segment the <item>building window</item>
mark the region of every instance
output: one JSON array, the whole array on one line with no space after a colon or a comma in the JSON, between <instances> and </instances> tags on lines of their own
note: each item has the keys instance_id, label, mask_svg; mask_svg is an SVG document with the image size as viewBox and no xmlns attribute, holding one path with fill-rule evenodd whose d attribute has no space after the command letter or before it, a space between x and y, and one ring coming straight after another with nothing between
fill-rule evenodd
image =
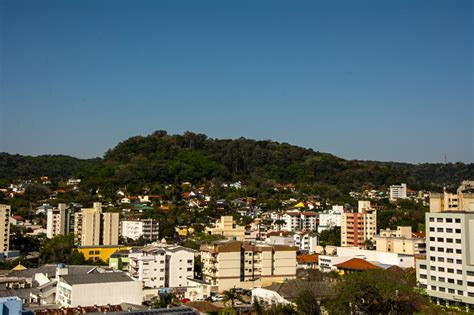
<instances>
[{"instance_id":1,"label":"building window","mask_svg":"<svg viewBox=\"0 0 474 315\"><path fill-rule=\"evenodd\" d=\"M455 220L456 223L461 223L461 219L457 218Z\"/></svg>"},{"instance_id":2,"label":"building window","mask_svg":"<svg viewBox=\"0 0 474 315\"><path fill-rule=\"evenodd\" d=\"M453 289L448 288L448 293L455 294L455 290Z\"/></svg>"},{"instance_id":3,"label":"building window","mask_svg":"<svg viewBox=\"0 0 474 315\"><path fill-rule=\"evenodd\" d=\"M435 237L430 237L430 241L435 241Z\"/></svg>"},{"instance_id":4,"label":"building window","mask_svg":"<svg viewBox=\"0 0 474 315\"><path fill-rule=\"evenodd\" d=\"M446 291L444 287L439 287L439 291L441 292L445 292Z\"/></svg>"},{"instance_id":5,"label":"building window","mask_svg":"<svg viewBox=\"0 0 474 315\"><path fill-rule=\"evenodd\" d=\"M467 284L467 286L472 286L470 287L474 286L474 282L468 281Z\"/></svg>"},{"instance_id":6,"label":"building window","mask_svg":"<svg viewBox=\"0 0 474 315\"><path fill-rule=\"evenodd\" d=\"M447 258L447 262L450 263L454 263L454 259L450 258Z\"/></svg>"},{"instance_id":7,"label":"building window","mask_svg":"<svg viewBox=\"0 0 474 315\"><path fill-rule=\"evenodd\" d=\"M462 270L456 270L457 275L458 274L462 274Z\"/></svg>"},{"instance_id":8,"label":"building window","mask_svg":"<svg viewBox=\"0 0 474 315\"><path fill-rule=\"evenodd\" d=\"M463 285L463 281L461 280L457 280L457 285Z\"/></svg>"},{"instance_id":9,"label":"building window","mask_svg":"<svg viewBox=\"0 0 474 315\"><path fill-rule=\"evenodd\" d=\"M452 268L448 268L447 271L449 273L454 273L454 269Z\"/></svg>"},{"instance_id":10,"label":"building window","mask_svg":"<svg viewBox=\"0 0 474 315\"><path fill-rule=\"evenodd\" d=\"M443 267L438 267L438 271L443 272L445 271L445 268Z\"/></svg>"},{"instance_id":11,"label":"building window","mask_svg":"<svg viewBox=\"0 0 474 315\"><path fill-rule=\"evenodd\" d=\"M467 275L470 276L474 276L474 271L467 271Z\"/></svg>"},{"instance_id":12,"label":"building window","mask_svg":"<svg viewBox=\"0 0 474 315\"><path fill-rule=\"evenodd\" d=\"M438 247L438 251L440 252L444 252L444 248L440 247Z\"/></svg>"},{"instance_id":13,"label":"building window","mask_svg":"<svg viewBox=\"0 0 474 315\"><path fill-rule=\"evenodd\" d=\"M446 241L448 243L453 243L453 239L451 238L447 238Z\"/></svg>"},{"instance_id":14,"label":"building window","mask_svg":"<svg viewBox=\"0 0 474 315\"><path fill-rule=\"evenodd\" d=\"M453 248L447 248L446 251L448 253L453 253Z\"/></svg>"},{"instance_id":15,"label":"building window","mask_svg":"<svg viewBox=\"0 0 474 315\"><path fill-rule=\"evenodd\" d=\"M458 254L462 254L462 250L460 249L456 249L456 253Z\"/></svg>"},{"instance_id":16,"label":"building window","mask_svg":"<svg viewBox=\"0 0 474 315\"><path fill-rule=\"evenodd\" d=\"M447 218L446 221L448 223L452 223L452 218Z\"/></svg>"},{"instance_id":17,"label":"building window","mask_svg":"<svg viewBox=\"0 0 474 315\"><path fill-rule=\"evenodd\" d=\"M435 228L433 227L431 227L429 228L430 232L434 232L435 230Z\"/></svg>"},{"instance_id":18,"label":"building window","mask_svg":"<svg viewBox=\"0 0 474 315\"><path fill-rule=\"evenodd\" d=\"M462 260L458 259L456 261L457 264L462 264Z\"/></svg>"},{"instance_id":19,"label":"building window","mask_svg":"<svg viewBox=\"0 0 474 315\"><path fill-rule=\"evenodd\" d=\"M458 290L457 293L457 294L462 296L463 295L463 291L462 290Z\"/></svg>"},{"instance_id":20,"label":"building window","mask_svg":"<svg viewBox=\"0 0 474 315\"><path fill-rule=\"evenodd\" d=\"M420 278L423 279L427 279L427 275L423 274L420 274Z\"/></svg>"},{"instance_id":21,"label":"building window","mask_svg":"<svg viewBox=\"0 0 474 315\"><path fill-rule=\"evenodd\" d=\"M438 261L440 262L444 262L444 257L438 257Z\"/></svg>"},{"instance_id":22,"label":"building window","mask_svg":"<svg viewBox=\"0 0 474 315\"><path fill-rule=\"evenodd\" d=\"M436 249L433 245L433 247L430 247L430 251L436 251Z\"/></svg>"},{"instance_id":23,"label":"building window","mask_svg":"<svg viewBox=\"0 0 474 315\"><path fill-rule=\"evenodd\" d=\"M437 287L435 286L431 286L431 290L434 290L435 291Z\"/></svg>"},{"instance_id":24,"label":"building window","mask_svg":"<svg viewBox=\"0 0 474 315\"><path fill-rule=\"evenodd\" d=\"M427 269L426 265L420 265L420 269L425 269L423 270Z\"/></svg>"},{"instance_id":25,"label":"building window","mask_svg":"<svg viewBox=\"0 0 474 315\"><path fill-rule=\"evenodd\" d=\"M461 244L461 239L456 239L456 243L459 244Z\"/></svg>"},{"instance_id":26,"label":"building window","mask_svg":"<svg viewBox=\"0 0 474 315\"><path fill-rule=\"evenodd\" d=\"M439 222L443 222L443 218L437 218L437 220L435 221Z\"/></svg>"},{"instance_id":27,"label":"building window","mask_svg":"<svg viewBox=\"0 0 474 315\"><path fill-rule=\"evenodd\" d=\"M444 242L444 238L438 237L437 240L439 242Z\"/></svg>"},{"instance_id":28,"label":"building window","mask_svg":"<svg viewBox=\"0 0 474 315\"><path fill-rule=\"evenodd\" d=\"M436 257L432 256L430 258L431 261L435 261L436 259Z\"/></svg>"},{"instance_id":29,"label":"building window","mask_svg":"<svg viewBox=\"0 0 474 315\"><path fill-rule=\"evenodd\" d=\"M445 282L445 278L443 277L438 277L438 281L441 282Z\"/></svg>"},{"instance_id":30,"label":"building window","mask_svg":"<svg viewBox=\"0 0 474 315\"><path fill-rule=\"evenodd\" d=\"M434 218L432 217L430 218L429 219L430 222L434 222Z\"/></svg>"},{"instance_id":31,"label":"building window","mask_svg":"<svg viewBox=\"0 0 474 315\"><path fill-rule=\"evenodd\" d=\"M447 228L446 231L448 233L452 233L453 231L453 229L451 228Z\"/></svg>"},{"instance_id":32,"label":"building window","mask_svg":"<svg viewBox=\"0 0 474 315\"><path fill-rule=\"evenodd\" d=\"M437 232L443 232L443 228L437 228Z\"/></svg>"},{"instance_id":33,"label":"building window","mask_svg":"<svg viewBox=\"0 0 474 315\"><path fill-rule=\"evenodd\" d=\"M448 278L448 283L454 283L454 279Z\"/></svg>"},{"instance_id":34,"label":"building window","mask_svg":"<svg viewBox=\"0 0 474 315\"><path fill-rule=\"evenodd\" d=\"M431 276L431 280L434 281L436 281L436 276Z\"/></svg>"},{"instance_id":35,"label":"building window","mask_svg":"<svg viewBox=\"0 0 474 315\"><path fill-rule=\"evenodd\" d=\"M436 269L436 267L434 266L430 266L430 270L435 271Z\"/></svg>"},{"instance_id":36,"label":"building window","mask_svg":"<svg viewBox=\"0 0 474 315\"><path fill-rule=\"evenodd\" d=\"M461 229L455 229L455 233L461 234L459 233L461 233Z\"/></svg>"}]
</instances>

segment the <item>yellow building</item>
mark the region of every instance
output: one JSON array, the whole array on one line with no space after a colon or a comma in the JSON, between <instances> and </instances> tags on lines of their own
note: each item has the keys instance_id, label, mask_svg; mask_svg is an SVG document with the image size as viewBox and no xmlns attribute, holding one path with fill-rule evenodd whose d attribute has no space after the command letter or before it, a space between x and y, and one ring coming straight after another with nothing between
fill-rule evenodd
<instances>
[{"instance_id":1,"label":"yellow building","mask_svg":"<svg viewBox=\"0 0 474 315\"><path fill-rule=\"evenodd\" d=\"M474 211L474 181L463 181L459 187L456 193L448 193L446 190L442 193L430 193L430 212L455 211Z\"/></svg>"},{"instance_id":2,"label":"yellow building","mask_svg":"<svg viewBox=\"0 0 474 315\"><path fill-rule=\"evenodd\" d=\"M102 260L103 262L107 262L111 255L117 251L120 250L129 250L133 247L127 246L82 246L78 248L78 251L83 254L86 260L90 260L95 261Z\"/></svg>"},{"instance_id":3,"label":"yellow building","mask_svg":"<svg viewBox=\"0 0 474 315\"><path fill-rule=\"evenodd\" d=\"M221 219L218 219L215 224L215 227L211 228L207 226L206 231L209 235L219 235L223 236L229 240L234 240L243 241L245 237L245 227L237 225L234 220L232 216L221 216Z\"/></svg>"},{"instance_id":4,"label":"yellow building","mask_svg":"<svg viewBox=\"0 0 474 315\"><path fill-rule=\"evenodd\" d=\"M187 226L176 226L175 229L179 236L187 236L193 234L195 232L194 228Z\"/></svg>"}]
</instances>

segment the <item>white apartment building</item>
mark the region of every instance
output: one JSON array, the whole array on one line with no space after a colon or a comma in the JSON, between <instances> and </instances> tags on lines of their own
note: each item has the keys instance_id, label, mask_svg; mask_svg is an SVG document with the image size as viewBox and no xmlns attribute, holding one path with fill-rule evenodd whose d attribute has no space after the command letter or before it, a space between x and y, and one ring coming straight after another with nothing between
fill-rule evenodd
<instances>
[{"instance_id":1,"label":"white apartment building","mask_svg":"<svg viewBox=\"0 0 474 315\"><path fill-rule=\"evenodd\" d=\"M380 230L380 234L375 237L376 247L377 251L391 252L409 254L413 255L426 254L426 245L424 237L420 237L412 233L412 226L398 226L396 230L392 230L388 229L384 230Z\"/></svg>"},{"instance_id":2,"label":"white apartment building","mask_svg":"<svg viewBox=\"0 0 474 315\"><path fill-rule=\"evenodd\" d=\"M129 254L129 274L134 280L142 283L144 288L163 288L184 287L187 283L186 278L194 278L194 263L195 251L181 246L171 246L160 244L154 244L144 248L139 251L133 252Z\"/></svg>"},{"instance_id":3,"label":"white apartment building","mask_svg":"<svg viewBox=\"0 0 474 315\"><path fill-rule=\"evenodd\" d=\"M284 225L280 228L285 231L299 231L303 230L308 231L316 231L317 227L317 223L318 215L317 213L308 211L302 212L298 210L293 210L285 212L281 217L281 220L285 221Z\"/></svg>"},{"instance_id":4,"label":"white apartment building","mask_svg":"<svg viewBox=\"0 0 474 315\"><path fill-rule=\"evenodd\" d=\"M293 236L293 242L294 246L296 246L301 250L307 251L311 253L315 252L317 247L319 244L319 239L317 235L309 232L298 232L300 233L295 233Z\"/></svg>"},{"instance_id":5,"label":"white apartment building","mask_svg":"<svg viewBox=\"0 0 474 315\"><path fill-rule=\"evenodd\" d=\"M426 213L426 236L427 248L426 259L418 259L416 264L417 280L421 287L424 288L433 301L445 305L451 305L464 306L472 311L474 310L474 212L455 211L433 212Z\"/></svg>"},{"instance_id":6,"label":"white apartment building","mask_svg":"<svg viewBox=\"0 0 474 315\"><path fill-rule=\"evenodd\" d=\"M67 207L65 203L60 203L57 208L47 208L47 225L46 234L47 238L52 238L58 235L64 235L69 233L70 215L69 209Z\"/></svg>"},{"instance_id":7,"label":"white apartment building","mask_svg":"<svg viewBox=\"0 0 474 315\"><path fill-rule=\"evenodd\" d=\"M326 272L333 271L337 269L336 265L354 258L364 259L365 260L381 267L382 268L392 266L397 266L401 268L413 268L415 265L415 259L414 255L403 254L361 249L357 247L336 247L336 255L320 255L318 263L321 271Z\"/></svg>"},{"instance_id":8,"label":"white apartment building","mask_svg":"<svg viewBox=\"0 0 474 315\"><path fill-rule=\"evenodd\" d=\"M258 244L247 243L238 241L222 241L207 245L201 245L201 259L203 267L203 280L209 285L216 286L219 293L234 287L249 289L258 286L265 286L273 283L296 278L296 247L291 246Z\"/></svg>"},{"instance_id":9,"label":"white apartment building","mask_svg":"<svg viewBox=\"0 0 474 315\"><path fill-rule=\"evenodd\" d=\"M341 227L341 217L344 210L343 206L336 205L332 205L332 209L323 211L319 213L319 218L318 233L320 233L325 230L330 229L334 227Z\"/></svg>"},{"instance_id":10,"label":"white apartment building","mask_svg":"<svg viewBox=\"0 0 474 315\"><path fill-rule=\"evenodd\" d=\"M406 199L407 197L407 185L404 183L403 183L399 185L392 185L390 186L390 190L389 199L392 201L394 201L398 199Z\"/></svg>"},{"instance_id":11,"label":"white apartment building","mask_svg":"<svg viewBox=\"0 0 474 315\"><path fill-rule=\"evenodd\" d=\"M149 219L142 220L125 220L120 222L121 227L120 232L122 237L131 239L136 240L142 237L148 241L154 241L158 240L159 236L159 224L157 220Z\"/></svg>"},{"instance_id":12,"label":"white apartment building","mask_svg":"<svg viewBox=\"0 0 474 315\"><path fill-rule=\"evenodd\" d=\"M11 206L7 205L0 204L0 253L4 253L9 251L10 230L10 226Z\"/></svg>"}]
</instances>

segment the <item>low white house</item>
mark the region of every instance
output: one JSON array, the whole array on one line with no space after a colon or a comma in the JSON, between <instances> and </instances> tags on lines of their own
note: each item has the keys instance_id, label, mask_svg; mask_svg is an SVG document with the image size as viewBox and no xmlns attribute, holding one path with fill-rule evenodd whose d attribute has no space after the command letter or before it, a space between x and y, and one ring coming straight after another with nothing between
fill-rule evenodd
<instances>
[{"instance_id":1,"label":"low white house","mask_svg":"<svg viewBox=\"0 0 474 315\"><path fill-rule=\"evenodd\" d=\"M140 282L133 281L129 276L124 273L118 272L110 272L108 273L95 273L80 275L67 275L59 276L57 284L56 302L67 307L102 305L110 304L115 305L123 303L127 303L139 305L142 303L142 286Z\"/></svg>"},{"instance_id":2,"label":"low white house","mask_svg":"<svg viewBox=\"0 0 474 315\"><path fill-rule=\"evenodd\" d=\"M354 258L362 259L381 267L382 268L387 268L391 266L397 266L401 268L406 268L415 267L415 260L414 255L401 254L395 253L360 249L357 247L337 247L335 255L319 255L319 266L321 271L326 272L332 271L337 269L336 265Z\"/></svg>"}]
</instances>

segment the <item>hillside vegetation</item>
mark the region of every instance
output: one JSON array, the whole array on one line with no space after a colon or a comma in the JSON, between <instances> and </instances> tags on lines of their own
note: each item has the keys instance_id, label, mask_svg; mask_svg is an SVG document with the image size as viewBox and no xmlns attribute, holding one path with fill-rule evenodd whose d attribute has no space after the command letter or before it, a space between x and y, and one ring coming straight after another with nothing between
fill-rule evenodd
<instances>
[{"instance_id":1,"label":"hillside vegetation","mask_svg":"<svg viewBox=\"0 0 474 315\"><path fill-rule=\"evenodd\" d=\"M214 179L229 181L239 180L257 185L273 183L288 183L335 186L342 192L369 187L385 187L391 184L405 182L412 188L438 190L444 186L455 187L461 180L474 178L474 164L455 163L441 164L416 164L385 162L344 160L333 155L274 141L258 141L242 138L231 140L211 139L204 135L187 132L182 135L169 135L164 131L157 131L148 136L134 136L120 143L114 148L106 152L103 159L81 159L60 155L56 155L32 157L0 153L0 180L4 182L20 178L31 178L45 175L54 178L81 177L85 185L90 187L111 188L127 186L132 191L155 183L170 184L188 181L195 184Z\"/></svg>"}]
</instances>

